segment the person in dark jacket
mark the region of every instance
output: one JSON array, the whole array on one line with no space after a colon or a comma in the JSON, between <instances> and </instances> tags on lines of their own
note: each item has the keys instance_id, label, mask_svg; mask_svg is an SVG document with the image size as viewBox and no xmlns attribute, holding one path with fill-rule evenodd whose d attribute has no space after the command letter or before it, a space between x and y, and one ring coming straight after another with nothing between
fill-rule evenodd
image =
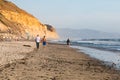
<instances>
[{"instance_id":1,"label":"person in dark jacket","mask_svg":"<svg viewBox=\"0 0 120 80\"><path fill-rule=\"evenodd\" d=\"M70 39L68 38L66 42L68 46L69 44L70 46Z\"/></svg>"}]
</instances>

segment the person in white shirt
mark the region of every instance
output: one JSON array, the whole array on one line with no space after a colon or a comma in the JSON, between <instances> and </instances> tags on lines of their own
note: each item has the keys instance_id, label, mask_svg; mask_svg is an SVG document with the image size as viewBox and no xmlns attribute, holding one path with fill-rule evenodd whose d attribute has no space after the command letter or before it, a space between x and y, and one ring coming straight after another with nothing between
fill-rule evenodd
<instances>
[{"instance_id":1,"label":"person in white shirt","mask_svg":"<svg viewBox=\"0 0 120 80\"><path fill-rule=\"evenodd\" d=\"M37 37L35 39L36 44L36 48L39 49L40 38L38 34Z\"/></svg>"}]
</instances>

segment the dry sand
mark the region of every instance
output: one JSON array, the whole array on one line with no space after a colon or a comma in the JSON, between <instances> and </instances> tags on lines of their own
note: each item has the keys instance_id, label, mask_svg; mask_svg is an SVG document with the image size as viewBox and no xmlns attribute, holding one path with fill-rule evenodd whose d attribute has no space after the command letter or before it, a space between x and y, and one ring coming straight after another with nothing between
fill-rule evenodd
<instances>
[{"instance_id":1,"label":"dry sand","mask_svg":"<svg viewBox=\"0 0 120 80\"><path fill-rule=\"evenodd\" d=\"M34 50L35 46L33 43L34 42L26 42L24 41L20 42L16 41L18 42L14 41L16 42L0 42L0 65L3 65L8 63L12 63L12 61L15 61L13 60L24 58L26 53L28 53ZM25 45L31 45L31 47L27 46L29 47L23 46Z\"/></svg>"},{"instance_id":2,"label":"dry sand","mask_svg":"<svg viewBox=\"0 0 120 80\"><path fill-rule=\"evenodd\" d=\"M73 49L65 45L51 44L49 43L44 49L41 44L39 50L34 49L35 47L35 43L33 42L4 42L0 44L1 50L3 50L0 54L1 54L0 57L2 57L3 61L3 63L1 60L0 62L2 66L0 68L0 80L120 80L120 73L114 69L109 67L102 64L102 62L95 59L91 58L87 55L81 52L77 52L77 50L75 49ZM22 45L31 45L31 47L27 47ZM6 63L4 63L4 60L5 60ZM8 46L8 48L5 47ZM6 48L5 50L3 49ZM6 60L7 58L7 62ZM10 54L7 54L8 53Z\"/></svg>"}]
</instances>

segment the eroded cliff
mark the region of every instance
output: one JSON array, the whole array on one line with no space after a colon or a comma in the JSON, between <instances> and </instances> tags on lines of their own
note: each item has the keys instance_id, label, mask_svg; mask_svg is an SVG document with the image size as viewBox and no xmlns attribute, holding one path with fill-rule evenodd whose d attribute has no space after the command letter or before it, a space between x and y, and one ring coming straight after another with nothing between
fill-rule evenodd
<instances>
[{"instance_id":1,"label":"eroded cliff","mask_svg":"<svg viewBox=\"0 0 120 80\"><path fill-rule=\"evenodd\" d=\"M12 3L5 0L0 0L0 39L19 39L17 38L22 39L33 39L38 33L41 37L45 35L46 35L47 38L53 39L57 39L58 37L58 36L54 28L52 27L54 30L55 31L51 31L50 28L42 23L36 18L34 16L19 8L15 5Z\"/></svg>"}]
</instances>

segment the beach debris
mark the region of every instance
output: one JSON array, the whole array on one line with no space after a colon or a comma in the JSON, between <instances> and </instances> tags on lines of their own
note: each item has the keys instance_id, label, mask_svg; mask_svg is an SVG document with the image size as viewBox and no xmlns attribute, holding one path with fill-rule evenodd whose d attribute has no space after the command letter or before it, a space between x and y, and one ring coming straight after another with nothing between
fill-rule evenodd
<instances>
[{"instance_id":1,"label":"beach debris","mask_svg":"<svg viewBox=\"0 0 120 80\"><path fill-rule=\"evenodd\" d=\"M26 47L31 47L31 45L22 45Z\"/></svg>"}]
</instances>

